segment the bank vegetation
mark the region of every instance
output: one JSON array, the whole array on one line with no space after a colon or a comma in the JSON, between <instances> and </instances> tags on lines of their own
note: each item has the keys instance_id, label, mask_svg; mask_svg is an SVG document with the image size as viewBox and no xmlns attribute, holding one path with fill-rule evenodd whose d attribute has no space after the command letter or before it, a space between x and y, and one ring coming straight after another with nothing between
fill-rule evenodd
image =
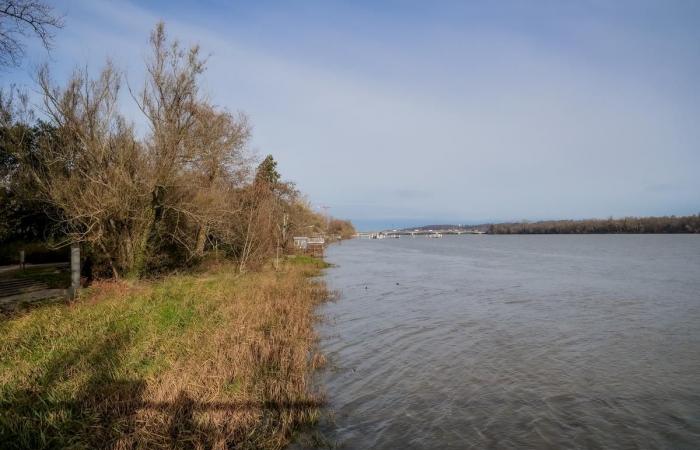
<instances>
[{"instance_id":1,"label":"bank vegetation","mask_svg":"<svg viewBox=\"0 0 700 450\"><path fill-rule=\"evenodd\" d=\"M48 242L58 248L80 243L93 277L137 278L193 266L212 254L235 261L239 272L258 268L271 258L289 250L294 235L325 234L350 235L353 231L350 223L329 219L315 212L293 184L282 179L271 154L258 163L249 148L251 126L245 114L217 107L201 90L201 78L206 66L199 47L184 47L177 41L169 39L162 23L156 26L150 38L150 54L145 63L145 82L138 87L127 84L123 73L109 61L94 78L86 69L76 69L66 83L56 84L47 65L36 74L42 105L36 115L26 95L5 89L0 100L0 244L9 246L14 242ZM124 112L127 101L136 107L141 116L128 118ZM137 131L137 121L144 129Z\"/></svg>"},{"instance_id":2,"label":"bank vegetation","mask_svg":"<svg viewBox=\"0 0 700 450\"><path fill-rule=\"evenodd\" d=\"M700 215L684 216L644 217L629 217L614 219L563 220L493 224L488 227L488 233L493 234L583 234L598 233L602 234L619 233L700 233Z\"/></svg>"},{"instance_id":3,"label":"bank vegetation","mask_svg":"<svg viewBox=\"0 0 700 450\"><path fill-rule=\"evenodd\" d=\"M130 283L96 282L76 303L46 306L0 322L0 449L98 448L123 449L215 448L283 448L299 429L310 426L317 420L323 397L312 387L311 374L325 361L316 349L314 308L328 296L324 286L308 277L318 273L320 263L304 258L287 260L279 271L266 270L239 275L230 262L189 274L172 276L149 282Z\"/></svg>"},{"instance_id":4,"label":"bank vegetation","mask_svg":"<svg viewBox=\"0 0 700 450\"><path fill-rule=\"evenodd\" d=\"M85 288L74 301L41 304L0 317L0 448L221 448L282 448L299 428L315 422L322 398L311 386L312 371L324 362L317 352L314 331L315 307L329 295L317 277L325 263L296 253L292 238L297 235L345 238L355 233L351 223L317 214L293 183L283 179L271 154L260 158L249 149L252 127L245 114L220 108L201 89L206 62L198 46L186 47L167 36L164 24L157 24L151 35L143 85L130 85L121 69L108 62L96 75L77 68L65 83L56 83L48 66L41 67L36 76L40 104L12 88L0 91L0 264L16 261L20 249L26 250L29 262L67 261L67 247L77 243L82 251ZM139 110L139 117L128 116L124 111Z\"/></svg>"}]
</instances>

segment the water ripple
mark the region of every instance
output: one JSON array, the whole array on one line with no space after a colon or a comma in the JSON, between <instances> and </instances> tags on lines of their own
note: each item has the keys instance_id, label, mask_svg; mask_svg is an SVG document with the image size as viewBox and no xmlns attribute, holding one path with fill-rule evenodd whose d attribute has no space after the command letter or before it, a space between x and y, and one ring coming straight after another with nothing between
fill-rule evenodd
<instances>
[{"instance_id":1,"label":"water ripple","mask_svg":"<svg viewBox=\"0 0 700 450\"><path fill-rule=\"evenodd\" d=\"M389 242L353 241L330 249L329 260L339 266L327 272L329 286L342 292L340 300L326 305L322 312L328 319L321 325L322 345L332 364L319 380L327 393L334 419L320 427L325 437L345 448L623 448L700 448L700 240L695 236L481 236L477 237L447 237L441 240L402 239Z\"/></svg>"}]
</instances>

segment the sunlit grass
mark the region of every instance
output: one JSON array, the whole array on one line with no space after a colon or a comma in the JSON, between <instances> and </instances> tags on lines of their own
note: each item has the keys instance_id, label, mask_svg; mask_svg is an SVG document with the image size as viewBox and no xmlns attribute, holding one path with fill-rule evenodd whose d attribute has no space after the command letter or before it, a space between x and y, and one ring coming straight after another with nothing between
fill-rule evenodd
<instances>
[{"instance_id":1,"label":"sunlit grass","mask_svg":"<svg viewBox=\"0 0 700 450\"><path fill-rule=\"evenodd\" d=\"M143 448L200 447L281 448L295 429L317 419L320 397L311 390L310 374L324 360L315 352L314 307L326 298L326 288L308 277L321 265L295 261L280 270L239 276L227 265L199 275L180 275L148 283L100 283L86 291L76 303L42 307L0 323L0 448Z\"/></svg>"},{"instance_id":2,"label":"sunlit grass","mask_svg":"<svg viewBox=\"0 0 700 450\"><path fill-rule=\"evenodd\" d=\"M305 266L309 268L324 269L332 266L323 259L307 255L294 255L287 258L288 263L299 266Z\"/></svg>"}]
</instances>

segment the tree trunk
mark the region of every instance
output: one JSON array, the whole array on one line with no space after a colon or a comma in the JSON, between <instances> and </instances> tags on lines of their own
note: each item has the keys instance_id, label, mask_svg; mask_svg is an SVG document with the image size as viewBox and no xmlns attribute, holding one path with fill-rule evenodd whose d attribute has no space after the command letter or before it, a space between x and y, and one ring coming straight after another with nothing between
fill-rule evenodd
<instances>
[{"instance_id":1,"label":"tree trunk","mask_svg":"<svg viewBox=\"0 0 700 450\"><path fill-rule=\"evenodd\" d=\"M202 224L199 228L195 248L195 256L202 257L204 253L207 237L207 229L206 225Z\"/></svg>"}]
</instances>

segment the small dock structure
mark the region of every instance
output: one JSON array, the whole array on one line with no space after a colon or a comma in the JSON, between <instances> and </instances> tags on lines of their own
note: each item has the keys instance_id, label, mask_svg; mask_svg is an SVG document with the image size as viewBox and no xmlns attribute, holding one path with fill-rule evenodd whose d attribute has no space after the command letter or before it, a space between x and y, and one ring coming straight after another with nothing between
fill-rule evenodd
<instances>
[{"instance_id":1,"label":"small dock structure","mask_svg":"<svg viewBox=\"0 0 700 450\"><path fill-rule=\"evenodd\" d=\"M303 254L307 254L316 257L321 257L323 256L326 243L325 237L321 236L312 237L302 236L297 236L293 238L294 242L294 247Z\"/></svg>"}]
</instances>

